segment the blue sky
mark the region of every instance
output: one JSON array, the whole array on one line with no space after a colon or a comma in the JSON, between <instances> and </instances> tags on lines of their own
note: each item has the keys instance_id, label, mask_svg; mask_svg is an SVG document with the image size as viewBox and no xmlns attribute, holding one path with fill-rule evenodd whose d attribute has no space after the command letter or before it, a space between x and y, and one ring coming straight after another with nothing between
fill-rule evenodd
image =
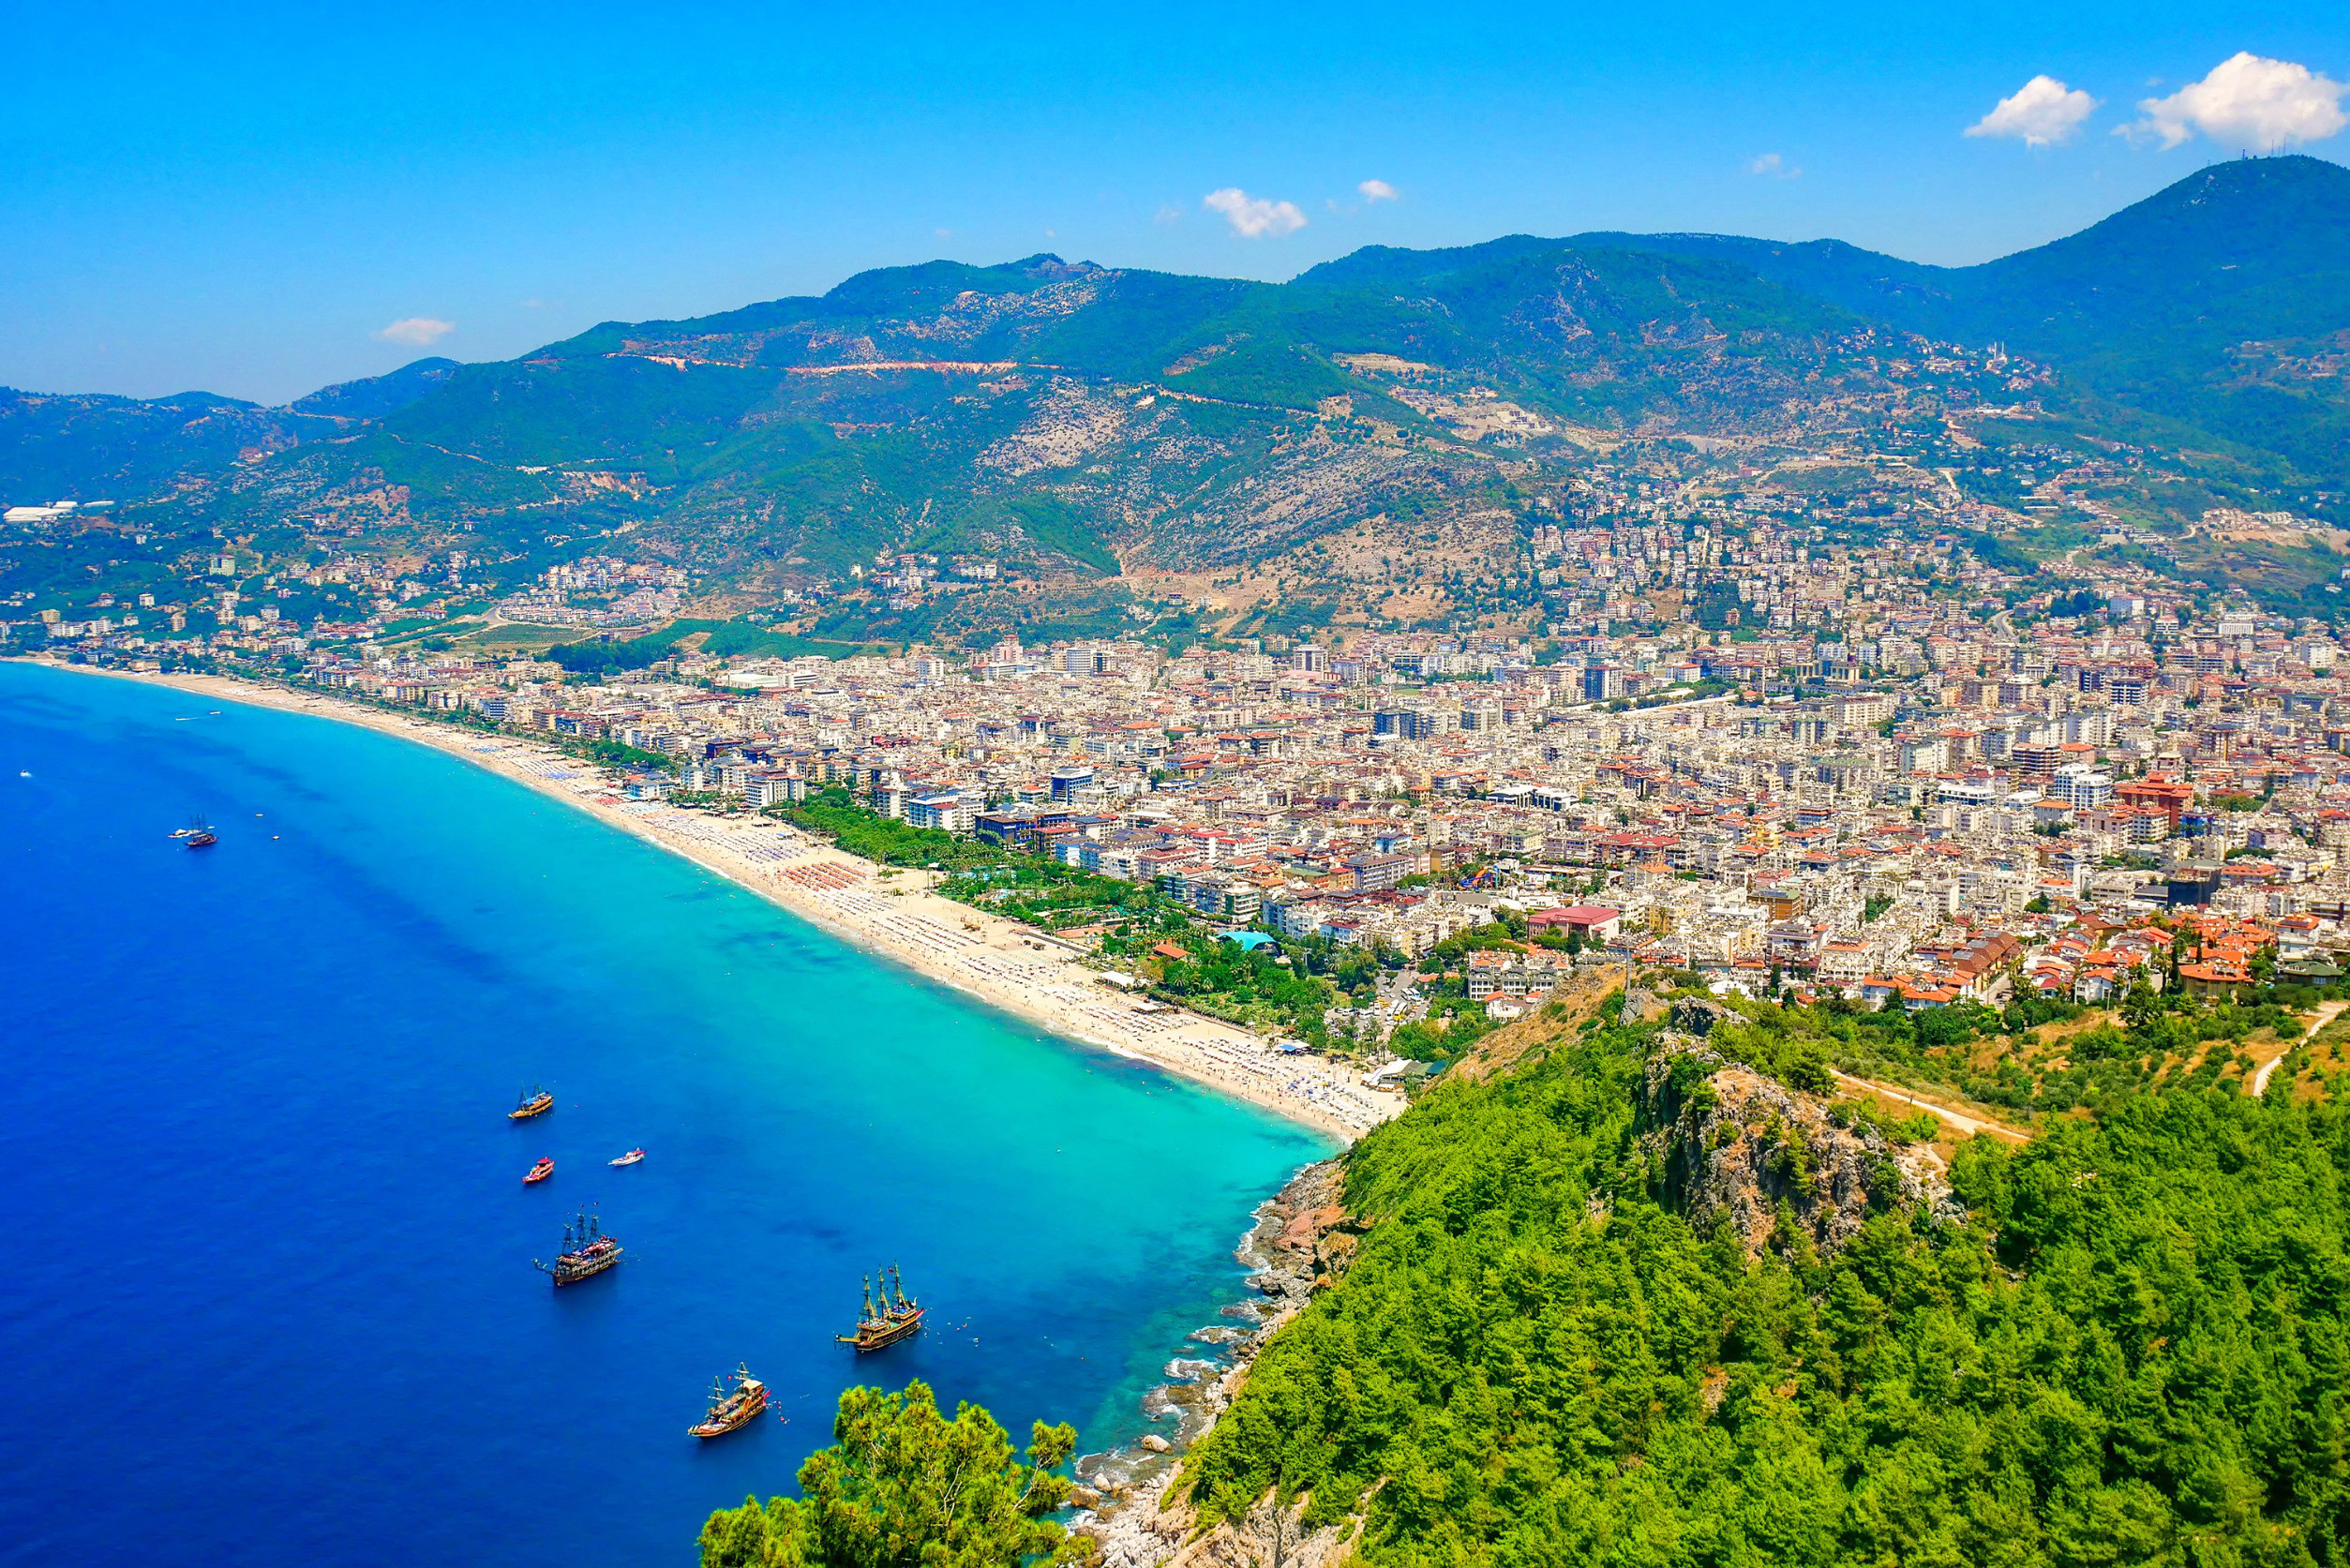
<instances>
[{"instance_id":1,"label":"blue sky","mask_svg":"<svg viewBox=\"0 0 2350 1568\"><path fill-rule=\"evenodd\" d=\"M1046 250L1115 264L1278 279L1366 244L1452 245L1519 231L1709 230L1795 239L1832 236L1922 261L1968 263L2067 233L2261 136L2350 161L2350 132L2334 132L2350 71L2350 6L2139 5L1430 7L545 6L65 7L0 0L9 103L0 132L0 385L153 396L196 387L273 402L434 351L470 360L506 357L603 320L687 316L829 287L858 269L945 256L988 262ZM2009 134L1964 134L2043 75L1993 127Z\"/></svg>"}]
</instances>

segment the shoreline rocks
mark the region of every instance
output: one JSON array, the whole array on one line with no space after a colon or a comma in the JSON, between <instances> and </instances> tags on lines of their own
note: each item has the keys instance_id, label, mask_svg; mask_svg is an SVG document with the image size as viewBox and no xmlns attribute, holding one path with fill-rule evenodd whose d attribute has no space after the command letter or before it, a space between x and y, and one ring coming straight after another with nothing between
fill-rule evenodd
<instances>
[{"instance_id":1,"label":"shoreline rocks","mask_svg":"<svg viewBox=\"0 0 2350 1568\"><path fill-rule=\"evenodd\" d=\"M1257 1350L1276 1329L1307 1304L1318 1283L1341 1267L1357 1233L1348 1227L1340 1197L1340 1162L1336 1158L1307 1166L1254 1211L1252 1224L1236 1247L1235 1259L1250 1271L1246 1286L1252 1295L1223 1307L1218 1322L1195 1330L1188 1338L1221 1354L1177 1357L1164 1368L1168 1380L1146 1392L1142 1406L1153 1422L1174 1421L1172 1431L1146 1433L1133 1443L1082 1457L1074 1468L1091 1502L1070 1527L1097 1540L1101 1568L1157 1568L1174 1555L1190 1527L1190 1508L1165 1497L1185 1456L1228 1407Z\"/></svg>"}]
</instances>

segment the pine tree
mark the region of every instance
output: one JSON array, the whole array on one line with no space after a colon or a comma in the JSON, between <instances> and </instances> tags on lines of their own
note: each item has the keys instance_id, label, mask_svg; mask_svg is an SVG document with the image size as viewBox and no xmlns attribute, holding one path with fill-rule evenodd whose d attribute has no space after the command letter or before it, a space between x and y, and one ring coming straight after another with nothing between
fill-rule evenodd
<instances>
[{"instance_id":1,"label":"pine tree","mask_svg":"<svg viewBox=\"0 0 2350 1568\"><path fill-rule=\"evenodd\" d=\"M1008 1435L984 1409L965 1403L950 1420L939 1413L932 1390L918 1379L897 1395L861 1386L843 1392L836 1415L833 1445L813 1454L800 1470L801 1499L777 1498L711 1514L700 1535L702 1568L1010 1568L1074 1562L1086 1555L1087 1545L1043 1516L1066 1502L1072 1484L1057 1471L1074 1450L1073 1427L1035 1423L1025 1460L1016 1456Z\"/></svg>"}]
</instances>

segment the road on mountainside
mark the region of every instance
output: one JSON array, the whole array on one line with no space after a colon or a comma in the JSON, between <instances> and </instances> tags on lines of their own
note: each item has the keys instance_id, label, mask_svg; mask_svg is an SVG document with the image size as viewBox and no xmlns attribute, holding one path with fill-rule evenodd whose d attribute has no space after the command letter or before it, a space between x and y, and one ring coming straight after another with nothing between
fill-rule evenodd
<instances>
[{"instance_id":1,"label":"road on mountainside","mask_svg":"<svg viewBox=\"0 0 2350 1568\"><path fill-rule=\"evenodd\" d=\"M1975 1116L1923 1099L1897 1088L1855 1077L1831 1068L1832 1076L1842 1085L1905 1103L1935 1114L1959 1132L1969 1134L1987 1134L2018 1142L2028 1142L2028 1135L2006 1125Z\"/></svg>"},{"instance_id":2,"label":"road on mountainside","mask_svg":"<svg viewBox=\"0 0 2350 1568\"><path fill-rule=\"evenodd\" d=\"M2320 1004L2311 1024L2299 1039L2287 1043L2278 1055L2258 1068L2251 1081L2250 1092L2254 1098L2263 1096L2271 1075L2278 1066L2296 1045L2313 1037L2350 1007L2350 1000L2338 1000Z\"/></svg>"}]
</instances>

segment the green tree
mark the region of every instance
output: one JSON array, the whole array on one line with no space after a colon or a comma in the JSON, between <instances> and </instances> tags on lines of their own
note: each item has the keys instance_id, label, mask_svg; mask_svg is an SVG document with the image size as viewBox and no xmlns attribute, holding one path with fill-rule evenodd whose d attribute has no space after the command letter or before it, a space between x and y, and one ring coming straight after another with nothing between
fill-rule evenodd
<instances>
[{"instance_id":1,"label":"green tree","mask_svg":"<svg viewBox=\"0 0 2350 1568\"><path fill-rule=\"evenodd\" d=\"M950 1420L940 1413L932 1390L918 1379L897 1395L860 1386L843 1392L836 1415L833 1444L812 1455L799 1471L801 1499L775 1498L713 1513L699 1535L703 1568L998 1568L1078 1561L1086 1545L1043 1516L1066 1502L1072 1484L1057 1471L1074 1450L1073 1427L1035 1423L1025 1460L1016 1455L1007 1433L983 1408L962 1403Z\"/></svg>"}]
</instances>

